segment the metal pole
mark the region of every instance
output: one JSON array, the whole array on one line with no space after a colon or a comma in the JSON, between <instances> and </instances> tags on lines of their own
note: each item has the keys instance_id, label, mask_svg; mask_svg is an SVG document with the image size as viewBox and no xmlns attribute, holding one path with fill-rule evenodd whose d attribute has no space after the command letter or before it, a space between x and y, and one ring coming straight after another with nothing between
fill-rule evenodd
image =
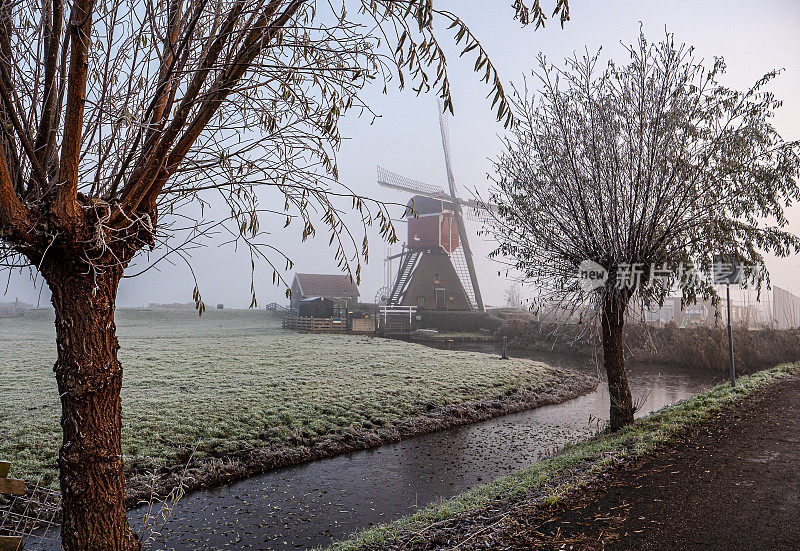
<instances>
[{"instance_id":1,"label":"metal pole","mask_svg":"<svg viewBox=\"0 0 800 551\"><path fill-rule=\"evenodd\" d=\"M732 337L731 320L731 310L730 287L730 283L727 286L727 307L728 329L729 358L731 386L735 388L736 382L736 378L734 362Z\"/></svg>"}]
</instances>

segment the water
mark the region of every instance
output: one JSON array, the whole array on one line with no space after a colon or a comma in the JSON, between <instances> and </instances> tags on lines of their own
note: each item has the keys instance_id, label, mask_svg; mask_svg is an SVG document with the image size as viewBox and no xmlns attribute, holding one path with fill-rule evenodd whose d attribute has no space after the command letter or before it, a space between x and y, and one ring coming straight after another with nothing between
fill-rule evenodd
<instances>
[{"instance_id":1,"label":"water","mask_svg":"<svg viewBox=\"0 0 800 551\"><path fill-rule=\"evenodd\" d=\"M608 419L608 388L601 382L596 391L562 404L506 416L468 426L418 437L372 450L357 452L275 471L221 487L197 492L184 497L177 505L153 548L183 550L228 549L295 550L324 545L360 529L396 519L432 502L450 497L474 486L520 469L565 444L588 436L596 429L597 419ZM721 377L672 368L662 369L633 364L628 367L633 396L641 408L637 415L643 415L707 389L720 381ZM529 357L565 367L596 373L596 369L578 360L546 354L534 354ZM145 509L130 511L130 518L136 528L140 527Z\"/></svg>"}]
</instances>

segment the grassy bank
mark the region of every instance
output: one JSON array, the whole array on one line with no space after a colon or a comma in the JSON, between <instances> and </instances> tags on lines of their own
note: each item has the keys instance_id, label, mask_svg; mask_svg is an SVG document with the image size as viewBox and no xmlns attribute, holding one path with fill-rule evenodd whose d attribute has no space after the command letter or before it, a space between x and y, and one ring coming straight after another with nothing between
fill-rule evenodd
<instances>
[{"instance_id":1,"label":"grassy bank","mask_svg":"<svg viewBox=\"0 0 800 551\"><path fill-rule=\"evenodd\" d=\"M417 434L566 399L594 388L594 379L525 360L502 361L479 353L434 350L417 344L355 336L294 333L282 330L272 316L256 311L208 311L201 319L192 311L122 310L116 315L125 374L123 392L123 450L128 471L129 495L134 498L148 495L150 473L157 472L159 488L169 488L189 462L189 488L210 485L279 466L376 445ZM52 367L56 355L51 312L42 310L20 318L0 319L0 457L12 459L16 476L55 485L57 452L61 442L60 407Z\"/></svg>"},{"instance_id":2,"label":"grassy bank","mask_svg":"<svg viewBox=\"0 0 800 551\"><path fill-rule=\"evenodd\" d=\"M797 371L798 364L782 366L741 378L734 390L728 385L721 385L707 392L666 408L637 421L633 426L613 434L604 433L584 442L569 446L552 458L534 464L514 474L476 488L442 503L431 506L414 515L364 531L345 541L336 543L329 547L329 551L393 549L407 549L418 543L421 548L436 548L436 531L448 529L450 533L474 519L488 517L523 501L533 505L550 506L575 489L590 482L616 464L636 458L666 444L695 425L709 418L726 407L777 380ZM449 540L447 547L455 546L459 542Z\"/></svg>"}]
</instances>

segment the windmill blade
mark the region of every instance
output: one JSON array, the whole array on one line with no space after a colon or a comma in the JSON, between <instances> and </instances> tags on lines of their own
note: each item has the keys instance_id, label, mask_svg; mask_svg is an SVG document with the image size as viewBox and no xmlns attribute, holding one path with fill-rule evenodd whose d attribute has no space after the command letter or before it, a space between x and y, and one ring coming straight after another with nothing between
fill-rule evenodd
<instances>
[{"instance_id":1,"label":"windmill blade","mask_svg":"<svg viewBox=\"0 0 800 551\"><path fill-rule=\"evenodd\" d=\"M438 192L431 193L425 190L433 187L404 177L388 171L379 167L379 177L378 182L382 187L410 193L427 198L439 200L451 204L456 203L463 207L463 213L464 217L471 221L484 222L488 221L491 217L486 211L488 208L497 213L497 205L493 204L485 204L474 199L465 200L460 198L454 198L439 188Z\"/></svg>"},{"instance_id":2,"label":"windmill blade","mask_svg":"<svg viewBox=\"0 0 800 551\"><path fill-rule=\"evenodd\" d=\"M471 221L475 222L486 223L490 220L490 216L486 213L484 209L480 208L466 208L463 213L464 218Z\"/></svg>"},{"instance_id":3,"label":"windmill blade","mask_svg":"<svg viewBox=\"0 0 800 551\"><path fill-rule=\"evenodd\" d=\"M466 200L458 198L453 202L457 202L462 208L462 215L465 219L476 222L487 223L498 213L498 205L491 203L487 203L474 199L470 199Z\"/></svg>"},{"instance_id":4,"label":"windmill blade","mask_svg":"<svg viewBox=\"0 0 800 551\"><path fill-rule=\"evenodd\" d=\"M468 211L464 213L467 214L471 212L476 217L485 217L480 219L487 219L490 212L494 214L498 213L499 208L497 204L491 203L486 203L473 199L464 200L462 199L457 199L458 203Z\"/></svg>"},{"instance_id":5,"label":"windmill blade","mask_svg":"<svg viewBox=\"0 0 800 551\"><path fill-rule=\"evenodd\" d=\"M473 305L480 311L484 311L484 306L470 247L461 207L465 203L457 197L456 188L452 166L452 162L450 146L450 137L448 121L442 102L440 100L439 110L440 127L450 194L454 204L454 212L459 232L465 272L463 279L465 288L471 288Z\"/></svg>"},{"instance_id":6,"label":"windmill blade","mask_svg":"<svg viewBox=\"0 0 800 551\"><path fill-rule=\"evenodd\" d=\"M452 167L452 162L450 142L449 126L447 116L444 111L444 107L441 99L439 102L439 115L443 149L444 151L446 170L448 179L450 195L455 199L457 196L456 189Z\"/></svg>"},{"instance_id":7,"label":"windmill blade","mask_svg":"<svg viewBox=\"0 0 800 551\"><path fill-rule=\"evenodd\" d=\"M437 199L450 200L450 196L442 188L413 180L387 170L379 166L377 170L378 172L378 184L384 187Z\"/></svg>"}]
</instances>

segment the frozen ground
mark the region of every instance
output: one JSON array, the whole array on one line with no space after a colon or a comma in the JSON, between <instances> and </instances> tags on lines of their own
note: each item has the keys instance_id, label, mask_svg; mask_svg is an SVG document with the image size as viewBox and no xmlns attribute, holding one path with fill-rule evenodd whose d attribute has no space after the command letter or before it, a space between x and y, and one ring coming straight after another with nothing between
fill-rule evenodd
<instances>
[{"instance_id":1,"label":"frozen ground","mask_svg":"<svg viewBox=\"0 0 800 551\"><path fill-rule=\"evenodd\" d=\"M209 311L200 319L193 311L119 310L117 320L125 378L123 393L123 447L127 468L140 475L162 467L173 468L186 461L189 451L199 444L193 460L210 464L259 449L287 450L312 447L342 439L342 435L387 432L401 422L449 406L478 402L519 392L551 392L565 379L566 373L534 361L518 359L504 361L476 352L434 350L421 345L356 336L299 334L282 330L273 317L260 311ZM56 454L60 445L59 404L52 367L56 355L51 311L38 310L21 317L0 320L0 457L12 459L15 476L32 480L41 476L46 484L56 484Z\"/></svg>"}]
</instances>

